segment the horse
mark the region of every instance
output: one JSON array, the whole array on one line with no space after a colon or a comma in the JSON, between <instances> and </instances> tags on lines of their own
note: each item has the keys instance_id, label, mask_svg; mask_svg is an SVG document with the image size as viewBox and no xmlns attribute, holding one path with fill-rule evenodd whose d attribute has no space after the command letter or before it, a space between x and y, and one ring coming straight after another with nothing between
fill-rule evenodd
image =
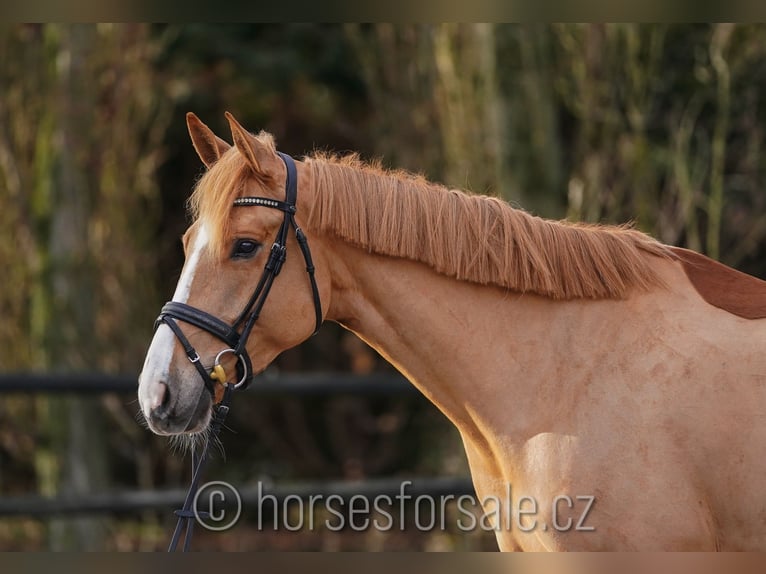
<instances>
[{"instance_id":1,"label":"horse","mask_svg":"<svg viewBox=\"0 0 766 574\"><path fill-rule=\"evenodd\" d=\"M226 143L190 112L186 119L192 142L206 169L189 199L193 222L183 237L186 260L173 297L176 306L199 309L222 324L239 326L255 285L275 259L269 245L275 234L286 242L274 286L235 353L217 334L189 318L158 323L139 378L138 399L151 431L164 435L204 432L224 385L202 379L214 365L242 380L262 371L279 353L308 339L320 321L334 321L357 335L393 365L458 427L474 483L501 550L746 550L766 549L766 283L694 252L663 244L632 227L560 222L539 218L498 199L449 189L407 172L386 170L356 157L315 152L290 165L267 132L250 133L227 112L233 145ZM289 220L303 231L294 237L281 231ZM291 185L298 190L291 208L284 192ZM295 255L306 243L312 249L308 261ZM235 343L244 326L231 333Z\"/></svg>"}]
</instances>

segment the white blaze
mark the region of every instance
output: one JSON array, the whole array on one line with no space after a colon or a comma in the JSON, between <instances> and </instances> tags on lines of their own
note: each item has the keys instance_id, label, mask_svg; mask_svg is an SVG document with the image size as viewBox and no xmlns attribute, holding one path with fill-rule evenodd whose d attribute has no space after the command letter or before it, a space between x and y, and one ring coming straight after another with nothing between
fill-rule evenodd
<instances>
[{"instance_id":1,"label":"white blaze","mask_svg":"<svg viewBox=\"0 0 766 574\"><path fill-rule=\"evenodd\" d=\"M184 303L187 301L198 263L202 253L207 245L209 240L206 228L201 225L195 239L192 251L185 263L172 300L176 302L180 302Z\"/></svg>"},{"instance_id":2,"label":"white blaze","mask_svg":"<svg viewBox=\"0 0 766 574\"><path fill-rule=\"evenodd\" d=\"M176 340L175 336L167 325L161 324L157 329L150 345L139 380L139 402L146 417L152 409L161 404L164 394L164 388L158 383L167 381ZM174 294L172 300L176 302L185 303L188 298L200 258L209 240L205 226L200 226L191 251L185 263Z\"/></svg>"}]
</instances>

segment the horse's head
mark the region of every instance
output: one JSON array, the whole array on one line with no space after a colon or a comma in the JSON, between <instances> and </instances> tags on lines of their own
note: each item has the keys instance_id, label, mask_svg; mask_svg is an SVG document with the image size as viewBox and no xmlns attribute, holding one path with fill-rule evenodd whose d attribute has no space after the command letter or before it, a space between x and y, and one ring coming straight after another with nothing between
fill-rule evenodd
<instances>
[{"instance_id":1,"label":"horse's head","mask_svg":"<svg viewBox=\"0 0 766 574\"><path fill-rule=\"evenodd\" d=\"M295 210L295 177L299 183L298 196L310 186L308 171L299 164L292 176L288 173L294 164L291 158L278 153L269 134L251 135L228 113L234 147L217 137L191 113L186 118L193 144L208 172L199 181L190 202L195 220L183 237L186 259L172 302L164 307L139 380L139 403L151 429L160 434L194 433L206 429L214 403L222 397L223 375L229 383L247 382L251 376L263 370L280 352L309 338L321 319L320 294L328 288L320 282L318 288L306 267L312 262L300 240L304 237L297 227L302 214ZM321 255L314 249L314 260L321 266Z\"/></svg>"}]
</instances>

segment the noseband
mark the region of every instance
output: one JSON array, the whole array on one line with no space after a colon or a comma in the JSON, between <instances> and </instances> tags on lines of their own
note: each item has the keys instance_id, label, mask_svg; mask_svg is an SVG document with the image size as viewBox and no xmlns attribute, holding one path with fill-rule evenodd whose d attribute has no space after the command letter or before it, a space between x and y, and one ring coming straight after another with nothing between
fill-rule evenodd
<instances>
[{"instance_id":1,"label":"noseband","mask_svg":"<svg viewBox=\"0 0 766 574\"><path fill-rule=\"evenodd\" d=\"M227 383L225 373L220 365L221 357L231 353L237 360L237 381L234 385L235 389L246 388L253 379L252 363L246 347L250 335L276 278L286 259L287 240L290 227L295 229L296 238L304 258L312 292L316 320L314 334L319 330L322 320L321 304L315 277L315 271L306 237L295 220L297 193L297 171L294 160L289 155L277 152L286 166L287 174L285 193L285 202L263 197L244 197L235 199L234 207L262 206L280 210L285 214L273 244L263 272L248 302L232 325L202 310L184 303L172 301L165 303L155 324L155 328L164 323L171 329L183 347L188 358L195 367L215 401L215 385ZM184 334L177 321L189 323L215 336L227 345L215 358L211 373L203 366L200 356Z\"/></svg>"},{"instance_id":2,"label":"noseband","mask_svg":"<svg viewBox=\"0 0 766 574\"><path fill-rule=\"evenodd\" d=\"M262 206L280 210L284 213L284 218L278 231L263 272L250 298L236 320L231 325L204 311L184 303L171 301L164 305L155 323L155 330L162 324L166 324L179 340L190 362L194 365L215 402L215 389L217 383L224 386L223 398L215 411L210 427L210 432L200 454L192 450L192 481L184 502L183 508L175 512L178 522L170 542L169 551L176 550L184 525L186 531L183 550L189 549L193 531L193 521L204 514L191 507L196 503L202 471L205 465L210 444L215 442L229 409L229 403L233 389L246 388L254 376L250 357L247 350L247 342L275 280L285 262L288 234L291 227L295 229L296 238L304 258L311 288L315 311L315 334L319 330L322 320L322 309L311 256L306 237L295 220L297 193L297 171L294 160L288 155L277 152L285 164L287 172L285 192L285 202L263 197L246 197L234 199L234 207ZM228 345L215 356L211 373L203 366L200 356L178 325L178 320L191 324L209 333ZM237 360L237 383L230 383L220 361L226 354L232 354Z\"/></svg>"}]
</instances>

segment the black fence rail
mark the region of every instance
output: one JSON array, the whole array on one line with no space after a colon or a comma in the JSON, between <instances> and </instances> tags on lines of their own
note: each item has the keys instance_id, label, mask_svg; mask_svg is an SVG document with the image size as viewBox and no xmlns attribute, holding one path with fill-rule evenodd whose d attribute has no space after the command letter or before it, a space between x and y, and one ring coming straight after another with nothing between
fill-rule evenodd
<instances>
[{"instance_id":1,"label":"black fence rail","mask_svg":"<svg viewBox=\"0 0 766 574\"><path fill-rule=\"evenodd\" d=\"M469 477L413 477L409 478L377 478L358 482L346 481L312 481L278 484L262 482L256 486L244 485L238 489L243 505L255 507L264 496L274 496L281 504L287 496L307 499L311 496L327 497L334 495L346 500L358 495L371 499L382 496L394 498L405 489L406 494L415 498L424 495L434 497L474 495L475 491ZM73 496L46 497L35 495L0 496L0 516L28 516L42 518L53 516L133 513L149 510L161 510L177 508L183 504L186 489L165 489L161 490L134 490L112 491ZM383 373L360 375L340 373L267 373L258 377L244 393L262 396L308 396L343 394L366 396L422 396L419 391L400 375ZM137 375L107 375L100 373L0 373L0 396L9 393L96 394L109 393L134 394L137 390Z\"/></svg>"},{"instance_id":2,"label":"black fence rail","mask_svg":"<svg viewBox=\"0 0 766 574\"><path fill-rule=\"evenodd\" d=\"M266 395L283 395L302 396L336 394L377 395L420 395L419 391L399 374L378 373L362 375L339 373L265 373L257 377L245 392L249 394ZM122 393L136 393L138 384L138 376L130 374L118 375L108 375L97 373L7 373L0 375L0 394L12 392L29 393L61 393L96 394L109 392Z\"/></svg>"},{"instance_id":3,"label":"black fence rail","mask_svg":"<svg viewBox=\"0 0 766 574\"><path fill-rule=\"evenodd\" d=\"M470 478L457 477L453 478L447 477L415 478L397 478L372 479L358 482L351 481L303 482L271 485L266 484L237 487L244 509L259 509L263 500L271 504L274 499L281 506L289 496L293 502L297 497L304 501L315 496L325 501L332 496L339 497L347 503L352 497L361 496L369 500L386 496L393 502L400 499L415 500L422 495L435 499L446 497L475 496ZM53 498L37 496L0 497L0 516L20 516L41 517L75 515L118 514L136 513L147 510L171 510L182 506L187 489L166 489L147 491L121 491L90 494L86 496L70 497L61 496Z\"/></svg>"}]
</instances>

